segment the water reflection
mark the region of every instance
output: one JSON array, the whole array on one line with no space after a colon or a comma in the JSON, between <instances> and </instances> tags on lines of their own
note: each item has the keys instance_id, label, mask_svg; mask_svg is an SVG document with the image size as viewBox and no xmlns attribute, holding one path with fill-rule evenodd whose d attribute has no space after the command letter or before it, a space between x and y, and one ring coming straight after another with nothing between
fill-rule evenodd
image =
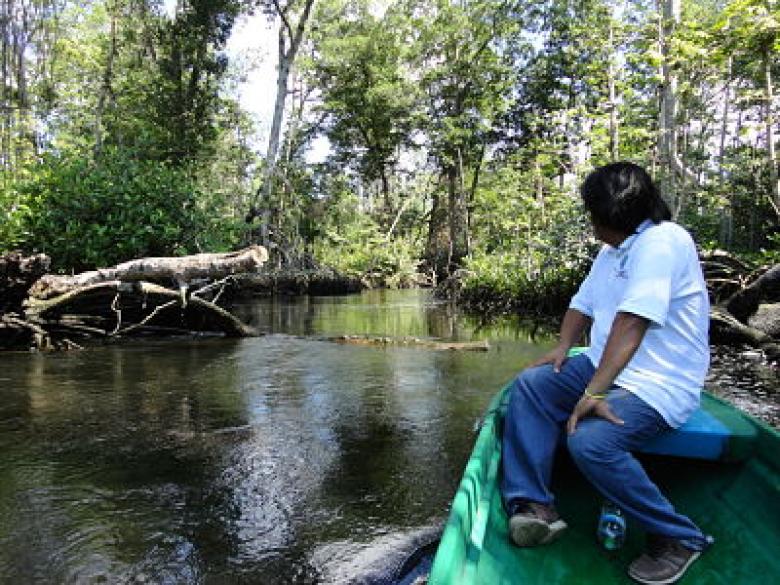
<instances>
[{"instance_id":1,"label":"water reflection","mask_svg":"<svg viewBox=\"0 0 780 585\"><path fill-rule=\"evenodd\" d=\"M308 583L340 581L391 555L400 542L442 522L473 440L472 426L492 395L516 370L546 349L549 339L531 339L528 331L509 321L478 329L476 321L457 315L450 307L429 302L426 293L379 291L346 297L263 300L237 309L268 334L255 340L145 343L58 355L5 354L0 361L0 583L111 582L195 583L201 582ZM490 339L493 349L488 353L438 352L407 347L383 348L336 345L317 338L340 334L439 337L454 340Z\"/></svg>"}]
</instances>

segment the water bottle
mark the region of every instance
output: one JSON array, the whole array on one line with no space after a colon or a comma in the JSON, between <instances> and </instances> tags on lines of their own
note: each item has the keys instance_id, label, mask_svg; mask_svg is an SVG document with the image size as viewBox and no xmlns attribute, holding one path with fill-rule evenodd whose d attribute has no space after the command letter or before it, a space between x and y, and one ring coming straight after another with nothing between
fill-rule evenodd
<instances>
[{"instance_id":1,"label":"water bottle","mask_svg":"<svg viewBox=\"0 0 780 585\"><path fill-rule=\"evenodd\" d=\"M602 506L597 529L597 539L604 549L610 551L614 551L620 549L625 541L626 533L626 520L621 510L615 505L610 502L605 502Z\"/></svg>"}]
</instances>

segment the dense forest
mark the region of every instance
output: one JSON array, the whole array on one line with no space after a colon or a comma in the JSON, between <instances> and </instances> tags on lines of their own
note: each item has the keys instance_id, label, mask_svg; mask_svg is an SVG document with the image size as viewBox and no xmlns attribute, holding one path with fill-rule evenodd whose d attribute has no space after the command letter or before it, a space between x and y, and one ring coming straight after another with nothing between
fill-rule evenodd
<instances>
[{"instance_id":1,"label":"dense forest","mask_svg":"<svg viewBox=\"0 0 780 585\"><path fill-rule=\"evenodd\" d=\"M780 74L780 8L775 0L510 0L85 0L1 0L0 104L0 251L46 252L59 272L84 270L140 257L227 251L258 242L270 250L273 267L325 265L383 286L428 284L459 271L471 294L514 298L567 296L595 248L576 193L581 178L595 166L619 159L646 165L661 186L677 220L693 232L703 249L724 249L760 263L778 261L780 182L778 178L776 80ZM248 61L227 58L226 44L236 24L251 15L262 16L278 50L277 76L266 81L275 102L272 120L264 125L241 108L235 90L253 71ZM325 161L311 162L309 153L314 142L330 144Z\"/></svg>"}]
</instances>

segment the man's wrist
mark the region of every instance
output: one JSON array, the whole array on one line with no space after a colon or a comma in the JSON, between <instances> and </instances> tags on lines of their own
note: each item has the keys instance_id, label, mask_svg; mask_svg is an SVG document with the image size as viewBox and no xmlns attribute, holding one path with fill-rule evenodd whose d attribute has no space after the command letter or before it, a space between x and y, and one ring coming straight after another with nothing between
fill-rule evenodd
<instances>
[{"instance_id":1,"label":"man's wrist","mask_svg":"<svg viewBox=\"0 0 780 585\"><path fill-rule=\"evenodd\" d=\"M597 391L590 388L586 388L582 396L592 399L600 400L606 398L606 391Z\"/></svg>"}]
</instances>

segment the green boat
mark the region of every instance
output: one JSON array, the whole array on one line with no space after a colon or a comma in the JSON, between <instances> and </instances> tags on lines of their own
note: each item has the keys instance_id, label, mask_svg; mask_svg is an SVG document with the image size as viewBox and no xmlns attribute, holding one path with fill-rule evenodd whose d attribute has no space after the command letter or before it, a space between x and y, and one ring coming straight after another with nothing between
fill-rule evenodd
<instances>
[{"instance_id":1,"label":"green boat","mask_svg":"<svg viewBox=\"0 0 780 585\"><path fill-rule=\"evenodd\" d=\"M651 477L676 506L715 538L715 544L689 569L681 583L731 585L780 583L780 433L705 391L700 408L683 427L653 440L638 454ZM576 469L563 448L556 459L552 485L558 509L570 528L552 545L523 549L513 546L508 534L508 520L501 503L498 481L501 453L500 430L509 395L510 383L491 402L452 505L451 511L433 562L428 582L432 585L503 585L612 584L633 583L626 573L627 565L642 552L644 533L629 521L626 543L619 551L606 551L597 543L595 533L602 500Z\"/></svg>"}]
</instances>

